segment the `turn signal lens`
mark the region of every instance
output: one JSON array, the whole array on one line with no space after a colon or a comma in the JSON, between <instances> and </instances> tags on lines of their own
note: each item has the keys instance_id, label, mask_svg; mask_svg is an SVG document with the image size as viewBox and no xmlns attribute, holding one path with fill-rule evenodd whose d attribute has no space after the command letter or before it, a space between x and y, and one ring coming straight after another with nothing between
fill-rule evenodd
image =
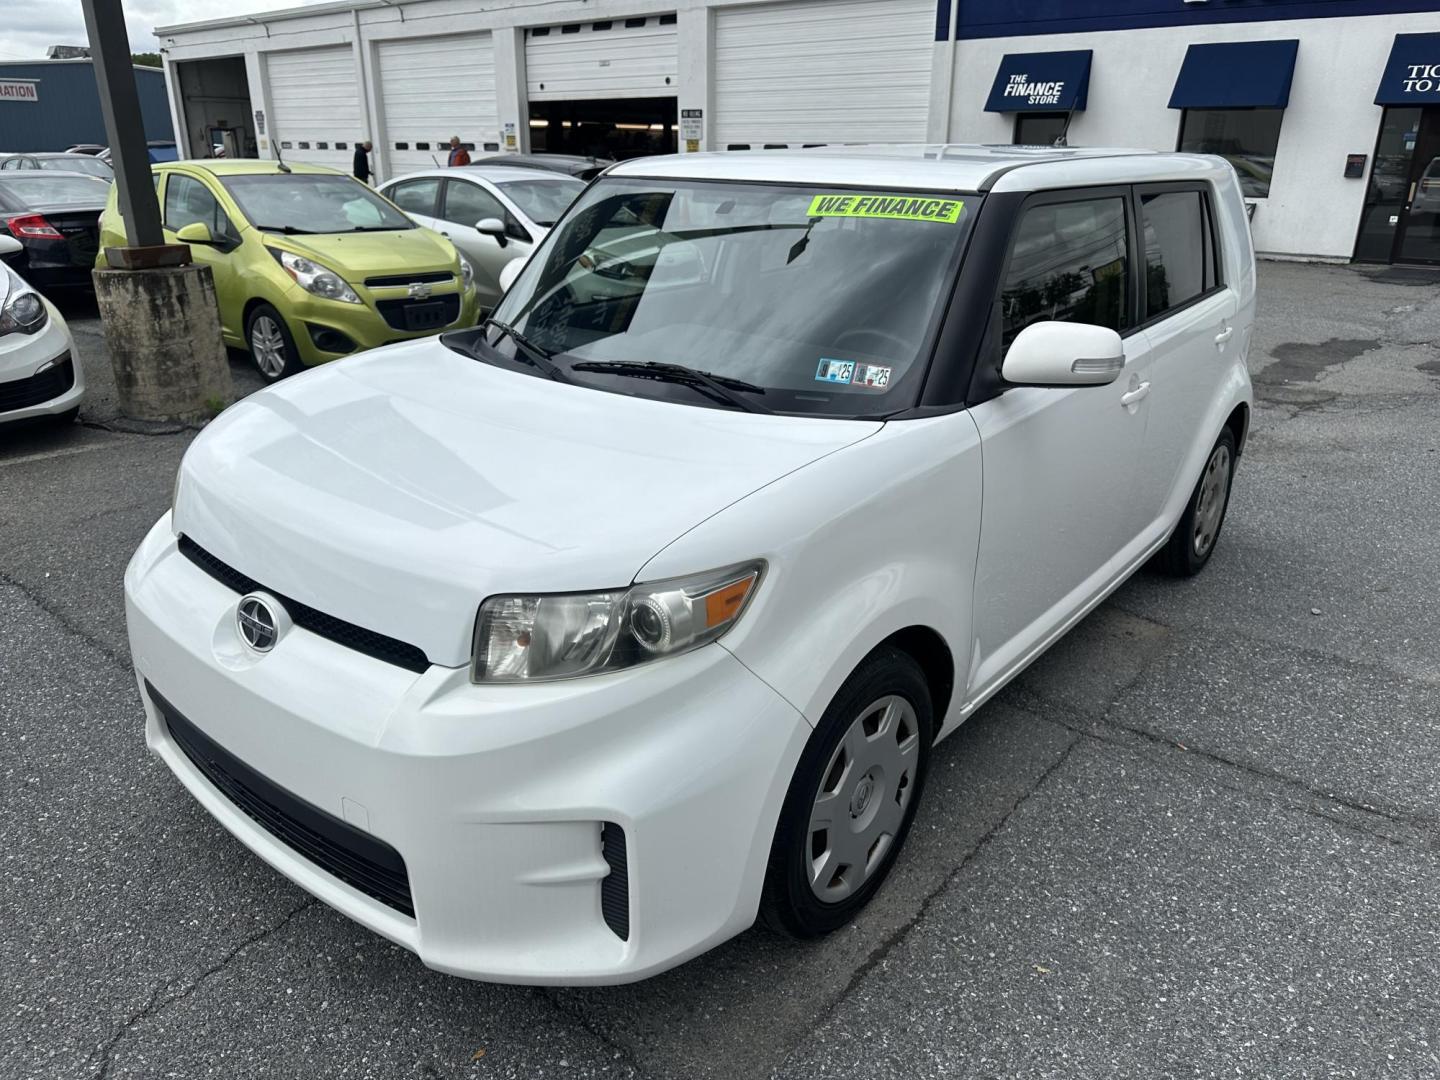
<instances>
[{"instance_id":1,"label":"turn signal lens","mask_svg":"<svg viewBox=\"0 0 1440 1080\"><path fill-rule=\"evenodd\" d=\"M765 563L758 561L690 577L636 585L629 589L596 593L491 597L482 604L477 621L472 676L474 681L487 683L555 680L618 670L692 650L718 639L740 619L763 573Z\"/></svg>"}]
</instances>

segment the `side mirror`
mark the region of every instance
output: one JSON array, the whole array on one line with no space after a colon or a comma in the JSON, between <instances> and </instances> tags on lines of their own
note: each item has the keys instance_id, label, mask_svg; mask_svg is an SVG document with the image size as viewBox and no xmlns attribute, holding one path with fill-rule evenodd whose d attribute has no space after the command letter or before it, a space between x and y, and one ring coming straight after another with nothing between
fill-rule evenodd
<instances>
[{"instance_id":1,"label":"side mirror","mask_svg":"<svg viewBox=\"0 0 1440 1080\"><path fill-rule=\"evenodd\" d=\"M523 269L527 260L522 258L515 258L508 262L501 270L499 276L499 283L502 293L507 291L518 277Z\"/></svg>"},{"instance_id":2,"label":"side mirror","mask_svg":"<svg viewBox=\"0 0 1440 1080\"><path fill-rule=\"evenodd\" d=\"M10 256L19 253L23 250L23 246L18 240L11 236L0 236L0 257Z\"/></svg>"},{"instance_id":3,"label":"side mirror","mask_svg":"<svg viewBox=\"0 0 1440 1080\"><path fill-rule=\"evenodd\" d=\"M1005 355L1001 373L1006 382L1018 385L1047 386L1097 386L1112 383L1123 371L1125 360L1123 343L1118 333L1112 329L1085 324L1051 321L1033 323L1020 332Z\"/></svg>"},{"instance_id":4,"label":"side mirror","mask_svg":"<svg viewBox=\"0 0 1440 1080\"><path fill-rule=\"evenodd\" d=\"M207 225L202 222L193 222L184 226L176 232L176 238L179 243L199 245L213 245L214 241Z\"/></svg>"},{"instance_id":5,"label":"side mirror","mask_svg":"<svg viewBox=\"0 0 1440 1080\"><path fill-rule=\"evenodd\" d=\"M482 219L476 223L475 227L477 231L484 235L493 236L501 247L507 246L509 242L504 222L498 218L491 217Z\"/></svg>"}]
</instances>

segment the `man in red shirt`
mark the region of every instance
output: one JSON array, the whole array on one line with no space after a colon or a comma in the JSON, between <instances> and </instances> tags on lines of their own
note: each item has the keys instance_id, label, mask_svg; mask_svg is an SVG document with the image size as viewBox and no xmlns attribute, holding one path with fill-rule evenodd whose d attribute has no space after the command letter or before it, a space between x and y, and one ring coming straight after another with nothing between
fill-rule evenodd
<instances>
[{"instance_id":1,"label":"man in red shirt","mask_svg":"<svg viewBox=\"0 0 1440 1080\"><path fill-rule=\"evenodd\" d=\"M467 150L461 144L458 136L452 136L449 144L451 148L448 163L450 167L470 165L471 160Z\"/></svg>"}]
</instances>

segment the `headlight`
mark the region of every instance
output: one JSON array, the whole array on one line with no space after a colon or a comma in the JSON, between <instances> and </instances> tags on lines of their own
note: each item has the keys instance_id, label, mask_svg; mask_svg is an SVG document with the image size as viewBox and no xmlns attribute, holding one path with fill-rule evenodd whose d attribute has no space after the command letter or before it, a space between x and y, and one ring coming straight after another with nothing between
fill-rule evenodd
<instances>
[{"instance_id":1,"label":"headlight","mask_svg":"<svg viewBox=\"0 0 1440 1080\"><path fill-rule=\"evenodd\" d=\"M9 290L0 309L0 335L12 333L34 334L48 322L48 312L40 296L8 268L4 268L4 273L9 279Z\"/></svg>"},{"instance_id":2,"label":"headlight","mask_svg":"<svg viewBox=\"0 0 1440 1080\"><path fill-rule=\"evenodd\" d=\"M763 573L765 563L756 561L696 576L638 585L625 589L585 594L518 595L489 597L482 605L477 619L472 677L475 682L500 683L563 679L618 670L653 660L686 652L718 639L740 619Z\"/></svg>"},{"instance_id":3,"label":"headlight","mask_svg":"<svg viewBox=\"0 0 1440 1080\"><path fill-rule=\"evenodd\" d=\"M301 287L312 294L337 301L359 304L361 300L348 283L333 271L311 260L287 251L279 251L278 255L281 264Z\"/></svg>"},{"instance_id":4,"label":"headlight","mask_svg":"<svg viewBox=\"0 0 1440 1080\"><path fill-rule=\"evenodd\" d=\"M475 273L473 266L463 253L457 252L461 269L462 287L467 288L472 286L474 281Z\"/></svg>"}]
</instances>

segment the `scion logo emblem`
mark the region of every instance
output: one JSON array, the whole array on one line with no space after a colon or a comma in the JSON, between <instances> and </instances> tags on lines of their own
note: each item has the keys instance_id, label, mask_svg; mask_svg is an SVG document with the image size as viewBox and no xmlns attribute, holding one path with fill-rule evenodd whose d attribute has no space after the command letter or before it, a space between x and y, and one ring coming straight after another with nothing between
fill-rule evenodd
<instances>
[{"instance_id":1,"label":"scion logo emblem","mask_svg":"<svg viewBox=\"0 0 1440 1080\"><path fill-rule=\"evenodd\" d=\"M411 298L420 299L426 299L430 297L432 293L432 287L430 283L421 282L409 284L408 294Z\"/></svg>"},{"instance_id":2,"label":"scion logo emblem","mask_svg":"<svg viewBox=\"0 0 1440 1080\"><path fill-rule=\"evenodd\" d=\"M265 600L255 595L249 595L241 599L236 612L237 628L246 645L257 652L268 652L275 644L279 636L276 615Z\"/></svg>"}]
</instances>

